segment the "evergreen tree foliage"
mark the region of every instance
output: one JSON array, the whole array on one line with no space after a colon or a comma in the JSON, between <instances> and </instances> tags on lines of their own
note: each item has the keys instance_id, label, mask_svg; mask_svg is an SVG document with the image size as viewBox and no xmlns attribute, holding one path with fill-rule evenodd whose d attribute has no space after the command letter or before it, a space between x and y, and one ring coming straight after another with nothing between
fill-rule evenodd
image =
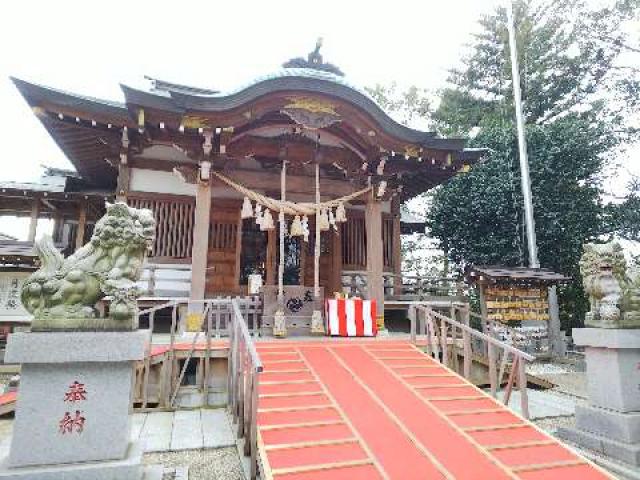
<instances>
[{"instance_id":1,"label":"evergreen tree foliage","mask_svg":"<svg viewBox=\"0 0 640 480\"><path fill-rule=\"evenodd\" d=\"M629 27L639 21L640 0L613 0L604 6L581 0L517 0L514 7L523 100L539 256L542 266L570 276L573 282L560 290L561 315L565 328L580 325L587 307L578 267L583 245L625 225L628 232L638 236L640 215L630 209L640 204L639 196L617 208L603 206L603 172L620 144L632 140L638 132L629 126L628 120L640 103L640 89L638 32ZM473 136L469 146L487 148L484 160L430 193L428 223L432 235L461 272L468 264L527 265L527 253L513 104L506 9L499 8L480 20L480 32L475 35L461 66L451 71L448 86L439 92L439 101L420 101L418 94L428 97L425 92L415 89L405 92L377 87L369 92L393 113L405 110L404 120L429 113L429 121L443 135Z\"/></svg>"}]
</instances>

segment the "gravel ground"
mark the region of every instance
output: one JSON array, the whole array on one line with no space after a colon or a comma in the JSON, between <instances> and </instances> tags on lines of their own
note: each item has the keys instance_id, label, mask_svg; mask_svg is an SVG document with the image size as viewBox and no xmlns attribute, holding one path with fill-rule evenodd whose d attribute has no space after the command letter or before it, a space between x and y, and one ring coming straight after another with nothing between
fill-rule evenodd
<instances>
[{"instance_id":1,"label":"gravel ground","mask_svg":"<svg viewBox=\"0 0 640 480\"><path fill-rule=\"evenodd\" d=\"M587 388L586 373L581 368L574 364L569 362L565 363L540 363L536 362L531 364L527 365L527 371L528 373L549 381L557 385L553 390L568 394L576 397L587 398Z\"/></svg>"},{"instance_id":2,"label":"gravel ground","mask_svg":"<svg viewBox=\"0 0 640 480\"><path fill-rule=\"evenodd\" d=\"M533 423L548 433L553 435L558 427L569 427L574 426L575 422L575 416L564 416L562 417L554 417L544 418L533 420Z\"/></svg>"},{"instance_id":3,"label":"gravel ground","mask_svg":"<svg viewBox=\"0 0 640 480\"><path fill-rule=\"evenodd\" d=\"M148 464L160 464L166 467L172 467L187 466L189 469L189 480L244 480L244 476L236 447L229 448L196 450L185 450L177 452L152 453L143 455L143 463Z\"/></svg>"},{"instance_id":4,"label":"gravel ground","mask_svg":"<svg viewBox=\"0 0 640 480\"><path fill-rule=\"evenodd\" d=\"M0 418L0 442L4 440L9 437L12 433L13 429L13 423L14 417L12 413Z\"/></svg>"}]
</instances>

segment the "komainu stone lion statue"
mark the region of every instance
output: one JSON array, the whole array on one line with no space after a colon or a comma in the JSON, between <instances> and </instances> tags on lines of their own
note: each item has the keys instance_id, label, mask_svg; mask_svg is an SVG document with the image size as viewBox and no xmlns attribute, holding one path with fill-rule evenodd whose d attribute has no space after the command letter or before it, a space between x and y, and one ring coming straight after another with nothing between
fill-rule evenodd
<instances>
[{"instance_id":1,"label":"komainu stone lion statue","mask_svg":"<svg viewBox=\"0 0 640 480\"><path fill-rule=\"evenodd\" d=\"M140 293L135 283L140 277L142 264L155 236L155 221L151 210L130 208L124 203L106 204L106 214L96 224L92 238L89 242L66 259L55 249L51 237L47 236L37 242L35 248L41 260L41 268L24 282L21 299L26 309L34 315L32 330L129 330L137 328L136 301ZM94 304L106 296L111 298L108 317L100 318Z\"/></svg>"},{"instance_id":2,"label":"komainu stone lion statue","mask_svg":"<svg viewBox=\"0 0 640 480\"><path fill-rule=\"evenodd\" d=\"M628 269L621 246L615 242L603 244L585 244L583 256L580 261L580 267L585 291L589 295L590 309L585 318L585 325L590 327L607 328L640 328L640 276L636 268Z\"/></svg>"}]
</instances>

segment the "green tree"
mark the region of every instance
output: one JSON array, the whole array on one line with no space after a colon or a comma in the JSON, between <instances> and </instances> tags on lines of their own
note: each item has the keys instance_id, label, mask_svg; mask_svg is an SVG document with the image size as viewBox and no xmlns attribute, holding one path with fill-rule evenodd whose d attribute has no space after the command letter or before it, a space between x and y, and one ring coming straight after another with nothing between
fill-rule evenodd
<instances>
[{"instance_id":1,"label":"green tree","mask_svg":"<svg viewBox=\"0 0 640 480\"><path fill-rule=\"evenodd\" d=\"M529 0L516 2L515 11L525 116L539 254L542 265L571 276L573 282L560 292L563 323L568 327L580 324L586 307L578 266L583 244L608 231L607 212L602 203L602 176L604 167L620 143L629 139L636 132L625 124L630 108L638 104L628 100L636 88L621 64L621 53L635 51L625 27L627 22L637 17L639 7L635 0L618 1L606 8L591 9L581 0L544 1ZM428 216L431 233L445 246L452 260L461 268L468 263L514 265L526 264L527 258L513 109L506 12L500 9L480 20L482 31L477 35L461 68L452 71L449 87L442 90L439 106L431 118L440 131L447 134L476 134L470 145L488 148L484 161L435 190Z\"/></svg>"}]
</instances>

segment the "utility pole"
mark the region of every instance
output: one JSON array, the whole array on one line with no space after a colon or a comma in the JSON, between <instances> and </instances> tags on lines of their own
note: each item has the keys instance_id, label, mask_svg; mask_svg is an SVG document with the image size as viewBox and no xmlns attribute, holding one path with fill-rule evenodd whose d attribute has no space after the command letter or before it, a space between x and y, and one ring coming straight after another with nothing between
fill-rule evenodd
<instances>
[{"instance_id":1,"label":"utility pole","mask_svg":"<svg viewBox=\"0 0 640 480\"><path fill-rule=\"evenodd\" d=\"M510 54L511 60L513 92L514 99L519 151L519 158L521 174L521 184L524 201L525 221L526 226L529 263L529 268L539 268L540 266L538 259L534 217L527 150L523 116L520 83L516 38L512 0L507 0L508 4L507 10Z\"/></svg>"}]
</instances>

